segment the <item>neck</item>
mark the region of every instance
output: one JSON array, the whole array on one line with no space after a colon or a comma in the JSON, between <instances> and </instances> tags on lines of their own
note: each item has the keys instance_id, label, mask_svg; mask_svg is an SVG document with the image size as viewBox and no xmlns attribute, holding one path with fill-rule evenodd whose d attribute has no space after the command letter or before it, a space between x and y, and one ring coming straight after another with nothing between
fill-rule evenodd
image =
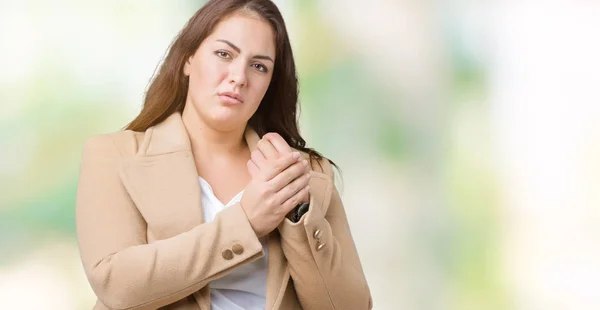
<instances>
[{"instance_id":1,"label":"neck","mask_svg":"<svg viewBox=\"0 0 600 310\"><path fill-rule=\"evenodd\" d=\"M209 160L217 159L224 160L237 158L241 155L245 153L248 148L244 135L245 129L245 125L231 130L224 131L213 128L202 121L196 114L184 109L182 115L182 119L190 140L192 151L194 157Z\"/></svg>"}]
</instances>

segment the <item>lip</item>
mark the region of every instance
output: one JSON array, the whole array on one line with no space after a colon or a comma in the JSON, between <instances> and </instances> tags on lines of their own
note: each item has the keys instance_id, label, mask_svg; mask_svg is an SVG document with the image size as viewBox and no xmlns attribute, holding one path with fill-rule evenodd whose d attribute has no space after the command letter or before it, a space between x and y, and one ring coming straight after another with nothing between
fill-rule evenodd
<instances>
[{"instance_id":1,"label":"lip","mask_svg":"<svg viewBox=\"0 0 600 310\"><path fill-rule=\"evenodd\" d=\"M222 92L218 93L218 95L225 103L232 104L242 104L243 102L243 100L240 94L233 92Z\"/></svg>"}]
</instances>

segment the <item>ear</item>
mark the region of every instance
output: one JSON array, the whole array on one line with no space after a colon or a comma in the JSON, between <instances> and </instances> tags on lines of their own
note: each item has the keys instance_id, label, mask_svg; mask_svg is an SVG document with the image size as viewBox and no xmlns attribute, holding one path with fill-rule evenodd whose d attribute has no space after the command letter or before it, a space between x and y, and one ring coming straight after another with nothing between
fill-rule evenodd
<instances>
[{"instance_id":1,"label":"ear","mask_svg":"<svg viewBox=\"0 0 600 310\"><path fill-rule=\"evenodd\" d=\"M194 55L190 56L184 65L183 72L185 76L189 76L190 74L191 61L193 57L193 56Z\"/></svg>"}]
</instances>

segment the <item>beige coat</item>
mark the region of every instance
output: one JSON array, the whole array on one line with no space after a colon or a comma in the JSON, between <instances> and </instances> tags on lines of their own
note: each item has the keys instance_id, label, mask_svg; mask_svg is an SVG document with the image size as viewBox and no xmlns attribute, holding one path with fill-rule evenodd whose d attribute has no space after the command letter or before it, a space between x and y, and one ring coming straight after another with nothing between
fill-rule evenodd
<instances>
[{"instance_id":1,"label":"beige coat","mask_svg":"<svg viewBox=\"0 0 600 310\"><path fill-rule=\"evenodd\" d=\"M84 148L76 205L77 236L82 260L86 275L98 299L94 309L210 309L209 281L223 276L238 266L249 263L263 256L263 249L239 203L231 206L220 212L212 223L204 224L201 202L201 191L189 140L180 115L176 112L160 124L142 132L123 131L113 134L96 136L89 139ZM323 159L321 169L315 163L310 180L310 210L298 224L285 219L279 227L268 235L268 260L266 309L371 309L372 303L369 290L349 228L342 202L333 182L333 172L329 163ZM253 151L260 137L249 128L244 135L248 144ZM320 231L319 241L325 245L317 251L316 230Z\"/></svg>"}]
</instances>

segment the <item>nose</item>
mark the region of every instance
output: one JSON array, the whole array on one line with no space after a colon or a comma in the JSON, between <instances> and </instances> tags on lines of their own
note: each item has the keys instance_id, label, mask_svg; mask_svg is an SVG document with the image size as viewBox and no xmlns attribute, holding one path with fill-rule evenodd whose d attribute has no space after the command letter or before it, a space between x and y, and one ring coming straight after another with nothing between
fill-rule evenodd
<instances>
[{"instance_id":1,"label":"nose","mask_svg":"<svg viewBox=\"0 0 600 310\"><path fill-rule=\"evenodd\" d=\"M247 82L246 70L246 66L244 61L240 61L236 62L235 61L230 64L229 69L229 83L234 85L234 87L242 87L246 86Z\"/></svg>"}]
</instances>

